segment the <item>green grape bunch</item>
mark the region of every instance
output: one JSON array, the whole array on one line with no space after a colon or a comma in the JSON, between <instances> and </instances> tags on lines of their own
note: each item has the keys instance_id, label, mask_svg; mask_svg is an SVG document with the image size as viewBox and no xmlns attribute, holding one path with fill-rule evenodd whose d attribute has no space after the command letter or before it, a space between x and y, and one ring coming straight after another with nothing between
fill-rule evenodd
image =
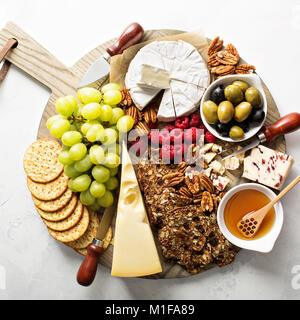
<instances>
[{"instance_id":1,"label":"green grape bunch","mask_svg":"<svg viewBox=\"0 0 300 320\"><path fill-rule=\"evenodd\" d=\"M64 166L64 172L70 178L68 188L74 192L80 193L80 201L94 211L109 207L113 204L114 198L113 192L119 187L119 181L117 176L120 163L120 148L119 141L120 135L128 132L134 127L134 121L132 117L125 115L123 110L116 106L121 102L122 98L121 89L119 85L114 83L109 83L100 90L88 87L82 88L77 91L77 99L72 96L67 96L59 98L56 102L56 109L58 114L49 118L47 122L47 127L53 137L61 140L63 146L63 150L59 156L59 160Z\"/></svg>"}]
</instances>

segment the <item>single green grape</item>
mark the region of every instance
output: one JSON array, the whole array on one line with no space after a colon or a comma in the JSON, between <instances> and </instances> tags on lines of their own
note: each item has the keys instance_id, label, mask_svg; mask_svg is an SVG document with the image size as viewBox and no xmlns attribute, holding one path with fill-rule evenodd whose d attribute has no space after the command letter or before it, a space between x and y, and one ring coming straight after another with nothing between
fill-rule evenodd
<instances>
[{"instance_id":1,"label":"single green grape","mask_svg":"<svg viewBox=\"0 0 300 320\"><path fill-rule=\"evenodd\" d=\"M82 124L80 129L82 133L82 134L86 135L88 131L92 126L93 125L87 122L86 122Z\"/></svg>"},{"instance_id":2,"label":"single green grape","mask_svg":"<svg viewBox=\"0 0 300 320\"><path fill-rule=\"evenodd\" d=\"M105 122L109 122L112 117L113 113L112 108L110 105L102 104L101 107L101 112L99 117L100 121Z\"/></svg>"},{"instance_id":3,"label":"single green grape","mask_svg":"<svg viewBox=\"0 0 300 320\"><path fill-rule=\"evenodd\" d=\"M114 199L113 194L109 191L108 190L104 193L106 194L101 198L97 199L97 203L102 207L107 208L111 206L112 206Z\"/></svg>"},{"instance_id":4,"label":"single green grape","mask_svg":"<svg viewBox=\"0 0 300 320\"><path fill-rule=\"evenodd\" d=\"M86 139L87 137L88 141L93 142L100 141L102 139L105 134L105 133L104 129L102 125L92 125L92 126L88 131L86 135Z\"/></svg>"},{"instance_id":5,"label":"single green grape","mask_svg":"<svg viewBox=\"0 0 300 320\"><path fill-rule=\"evenodd\" d=\"M119 84L115 83L109 83L107 84L101 88L102 93L104 93L104 94L108 91L114 89L112 90L116 90L121 91L121 88Z\"/></svg>"},{"instance_id":6,"label":"single green grape","mask_svg":"<svg viewBox=\"0 0 300 320\"><path fill-rule=\"evenodd\" d=\"M94 164L98 165L104 162L105 157L105 153L102 147L97 145L95 145L90 148L89 153L90 161Z\"/></svg>"},{"instance_id":7,"label":"single green grape","mask_svg":"<svg viewBox=\"0 0 300 320\"><path fill-rule=\"evenodd\" d=\"M51 127L50 131L52 136L58 139L61 139L62 135L70 129L70 122L67 120L61 119L57 119L51 126Z\"/></svg>"},{"instance_id":8,"label":"single green grape","mask_svg":"<svg viewBox=\"0 0 300 320\"><path fill-rule=\"evenodd\" d=\"M111 177L105 184L107 190L112 191L116 189L117 187L118 189L119 184L119 180L115 177Z\"/></svg>"},{"instance_id":9,"label":"single green grape","mask_svg":"<svg viewBox=\"0 0 300 320\"><path fill-rule=\"evenodd\" d=\"M103 145L110 145L114 144L117 140L118 136L118 134L115 129L110 128L106 128L103 136L101 140L99 141L101 141Z\"/></svg>"},{"instance_id":10,"label":"single green grape","mask_svg":"<svg viewBox=\"0 0 300 320\"><path fill-rule=\"evenodd\" d=\"M101 165L97 165L99 166L95 166L92 170L92 175L94 178L98 183L104 183L108 181L110 177L110 170L107 168Z\"/></svg>"},{"instance_id":11,"label":"single green grape","mask_svg":"<svg viewBox=\"0 0 300 320\"><path fill-rule=\"evenodd\" d=\"M77 131L69 131L65 133L64 133L61 140L64 145L71 147L76 144L81 142L82 140L82 135ZM77 127L74 124L75 128Z\"/></svg>"},{"instance_id":12,"label":"single green grape","mask_svg":"<svg viewBox=\"0 0 300 320\"><path fill-rule=\"evenodd\" d=\"M61 152L58 158L60 163L64 165L69 165L74 163L75 162L71 159L68 151L65 151Z\"/></svg>"},{"instance_id":13,"label":"single green grape","mask_svg":"<svg viewBox=\"0 0 300 320\"><path fill-rule=\"evenodd\" d=\"M92 205L88 206L88 208L92 211L96 212L100 211L101 207L100 206L97 202L96 200Z\"/></svg>"},{"instance_id":14,"label":"single green grape","mask_svg":"<svg viewBox=\"0 0 300 320\"><path fill-rule=\"evenodd\" d=\"M119 168L117 167L115 168L109 168L110 174L111 178L112 177L117 175L119 171Z\"/></svg>"},{"instance_id":15,"label":"single green grape","mask_svg":"<svg viewBox=\"0 0 300 320\"><path fill-rule=\"evenodd\" d=\"M111 89L107 91L106 91L104 95L103 96L103 100L105 104L114 105L118 105L122 100L122 95L120 91L115 89Z\"/></svg>"},{"instance_id":16,"label":"single green grape","mask_svg":"<svg viewBox=\"0 0 300 320\"><path fill-rule=\"evenodd\" d=\"M72 185L77 191L78 192L82 192L88 190L89 187L91 183L92 182L90 176L86 174L82 175L81 175L75 178L72 184Z\"/></svg>"},{"instance_id":17,"label":"single green grape","mask_svg":"<svg viewBox=\"0 0 300 320\"><path fill-rule=\"evenodd\" d=\"M77 161L74 165L74 167L77 171L82 172L86 172L90 170L92 168L93 164L90 159L89 155L87 153L84 158L79 161Z\"/></svg>"},{"instance_id":18,"label":"single green grape","mask_svg":"<svg viewBox=\"0 0 300 320\"><path fill-rule=\"evenodd\" d=\"M128 132L133 128L134 124L135 123L133 118L130 116L124 116L120 118L117 123L117 127L118 131L124 133Z\"/></svg>"},{"instance_id":19,"label":"single green grape","mask_svg":"<svg viewBox=\"0 0 300 320\"><path fill-rule=\"evenodd\" d=\"M58 112L60 114L66 117L70 117L75 110L77 105L77 103L76 99L72 96L66 96L58 99L57 98L56 105L56 109Z\"/></svg>"},{"instance_id":20,"label":"single green grape","mask_svg":"<svg viewBox=\"0 0 300 320\"><path fill-rule=\"evenodd\" d=\"M76 191L73 184L75 179L76 178L73 178L69 180L68 187L71 191L76 192L77 192L77 189Z\"/></svg>"},{"instance_id":21,"label":"single green grape","mask_svg":"<svg viewBox=\"0 0 300 320\"><path fill-rule=\"evenodd\" d=\"M122 117L124 116L124 112L121 108L117 107L112 109L112 116L109 122L110 125L114 125L117 124L118 120Z\"/></svg>"},{"instance_id":22,"label":"single green grape","mask_svg":"<svg viewBox=\"0 0 300 320\"><path fill-rule=\"evenodd\" d=\"M88 120L94 120L100 117L101 112L101 108L100 104L96 103L90 103L86 105L82 108L82 109L81 113L84 118Z\"/></svg>"},{"instance_id":23,"label":"single green grape","mask_svg":"<svg viewBox=\"0 0 300 320\"><path fill-rule=\"evenodd\" d=\"M78 161L84 158L87 153L87 149L85 145L82 143L78 143L71 147L70 151L69 149L70 158L75 161Z\"/></svg>"},{"instance_id":24,"label":"single green grape","mask_svg":"<svg viewBox=\"0 0 300 320\"><path fill-rule=\"evenodd\" d=\"M104 196L106 191L106 188L104 184L102 183L96 182L98 181L93 181L91 185L89 190L91 194L94 198L100 198Z\"/></svg>"},{"instance_id":25,"label":"single green grape","mask_svg":"<svg viewBox=\"0 0 300 320\"><path fill-rule=\"evenodd\" d=\"M50 129L51 131L51 126L53 125L56 120L60 119L67 120L67 118L61 115L57 115L53 116L49 118L48 119L46 123L46 125L49 131Z\"/></svg>"},{"instance_id":26,"label":"single green grape","mask_svg":"<svg viewBox=\"0 0 300 320\"><path fill-rule=\"evenodd\" d=\"M80 200L83 205L89 206L94 204L95 202L95 197L93 197L89 190L90 189L85 190L87 191L81 192L80 196Z\"/></svg>"},{"instance_id":27,"label":"single green grape","mask_svg":"<svg viewBox=\"0 0 300 320\"><path fill-rule=\"evenodd\" d=\"M120 164L120 157L114 153L107 153L105 156L104 165L108 168L115 168L119 166Z\"/></svg>"},{"instance_id":28,"label":"single green grape","mask_svg":"<svg viewBox=\"0 0 300 320\"><path fill-rule=\"evenodd\" d=\"M77 97L80 102L84 104L95 103L100 103L102 99L102 95L100 91L96 89L92 88L84 87L86 88L82 88L77 91Z\"/></svg>"},{"instance_id":29,"label":"single green grape","mask_svg":"<svg viewBox=\"0 0 300 320\"><path fill-rule=\"evenodd\" d=\"M64 173L70 178L75 178L79 176L80 174L81 176L81 172L77 171L74 166L74 162L73 164L67 165L65 165L64 169Z\"/></svg>"}]
</instances>

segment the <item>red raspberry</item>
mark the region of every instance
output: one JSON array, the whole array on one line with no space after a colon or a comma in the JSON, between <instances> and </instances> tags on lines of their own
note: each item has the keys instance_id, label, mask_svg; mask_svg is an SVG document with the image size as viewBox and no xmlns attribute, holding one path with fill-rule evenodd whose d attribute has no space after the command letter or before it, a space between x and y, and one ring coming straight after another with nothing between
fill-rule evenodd
<instances>
[{"instance_id":1,"label":"red raspberry","mask_svg":"<svg viewBox=\"0 0 300 320\"><path fill-rule=\"evenodd\" d=\"M205 134L205 142L208 143L214 143L216 142L216 138L211 132L207 131Z\"/></svg>"},{"instance_id":2,"label":"red raspberry","mask_svg":"<svg viewBox=\"0 0 300 320\"><path fill-rule=\"evenodd\" d=\"M189 143L198 141L200 137L200 129L196 128L197 127L194 127L190 128L186 130L185 130L184 134L185 138L185 142L187 142Z\"/></svg>"},{"instance_id":3,"label":"red raspberry","mask_svg":"<svg viewBox=\"0 0 300 320\"><path fill-rule=\"evenodd\" d=\"M170 139L171 143L177 144L179 143L180 145L183 141L184 137L184 131L182 129L176 128L174 129L170 132Z\"/></svg>"},{"instance_id":4,"label":"red raspberry","mask_svg":"<svg viewBox=\"0 0 300 320\"><path fill-rule=\"evenodd\" d=\"M189 127L198 127L201 123L201 118L199 114L192 114L190 117L191 119L189 123Z\"/></svg>"},{"instance_id":5,"label":"red raspberry","mask_svg":"<svg viewBox=\"0 0 300 320\"><path fill-rule=\"evenodd\" d=\"M157 129L158 125L158 122L155 123L149 122L149 124L147 124L147 125L150 130L153 129Z\"/></svg>"},{"instance_id":6,"label":"red raspberry","mask_svg":"<svg viewBox=\"0 0 300 320\"><path fill-rule=\"evenodd\" d=\"M175 126L171 124L168 124L168 125L164 127L164 129L170 132L171 131L176 128L175 127Z\"/></svg>"},{"instance_id":7,"label":"red raspberry","mask_svg":"<svg viewBox=\"0 0 300 320\"><path fill-rule=\"evenodd\" d=\"M189 117L185 116L181 116L183 117L179 117L175 122L175 127L181 129L188 129L189 127Z\"/></svg>"},{"instance_id":8,"label":"red raspberry","mask_svg":"<svg viewBox=\"0 0 300 320\"><path fill-rule=\"evenodd\" d=\"M159 146L159 139L160 131L158 130L153 130L149 133L148 138L151 142L152 145L155 146Z\"/></svg>"},{"instance_id":9,"label":"red raspberry","mask_svg":"<svg viewBox=\"0 0 300 320\"><path fill-rule=\"evenodd\" d=\"M143 138L144 139L140 139L134 143L133 144L130 149L131 150L129 151L138 156L142 155L147 151L148 147L148 141L147 141Z\"/></svg>"},{"instance_id":10,"label":"red raspberry","mask_svg":"<svg viewBox=\"0 0 300 320\"><path fill-rule=\"evenodd\" d=\"M167 145L171 144L170 143L170 135L169 131L165 130L161 130L163 131L160 131L159 136L159 143L162 145L166 144Z\"/></svg>"},{"instance_id":11,"label":"red raspberry","mask_svg":"<svg viewBox=\"0 0 300 320\"><path fill-rule=\"evenodd\" d=\"M163 145L160 151L160 156L162 160L166 163L170 160L173 160L174 158L174 146L172 145Z\"/></svg>"}]
</instances>

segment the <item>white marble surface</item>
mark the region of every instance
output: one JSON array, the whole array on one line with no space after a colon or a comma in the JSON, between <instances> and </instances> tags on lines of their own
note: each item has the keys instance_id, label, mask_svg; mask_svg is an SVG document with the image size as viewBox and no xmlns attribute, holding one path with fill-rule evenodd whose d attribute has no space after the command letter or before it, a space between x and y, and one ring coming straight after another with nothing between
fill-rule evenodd
<instances>
[{"instance_id":1,"label":"white marble surface","mask_svg":"<svg viewBox=\"0 0 300 320\"><path fill-rule=\"evenodd\" d=\"M243 251L239 254L234 264L221 269L217 268L194 277L175 280L161 280L121 279L111 278L108 270L99 268L96 280L91 288L81 288L75 281L76 273L82 258L67 247L62 246L51 238L36 213L26 187L22 164L23 153L28 145L35 139L41 115L49 95L49 91L13 66L0 89L0 126L1 130L0 151L1 158L0 175L0 299L168 299L300 299L300 215L299 187L290 193L283 201L285 212L284 228L272 253L265 254ZM296 0L232 1L208 1L190 0L140 1L136 0L105 2L97 0L1 0L0 28L9 20L13 20L64 63L70 66L84 54L106 40L118 35L123 27L136 19L147 29L171 28L187 30L202 28L210 38L219 35L227 42L233 42L246 60L256 65L258 71L268 86L282 114L300 110L299 82L300 66L299 60L300 52L300 1ZM296 159L289 181L300 173L299 132L287 137L288 150Z\"/></svg>"}]
</instances>

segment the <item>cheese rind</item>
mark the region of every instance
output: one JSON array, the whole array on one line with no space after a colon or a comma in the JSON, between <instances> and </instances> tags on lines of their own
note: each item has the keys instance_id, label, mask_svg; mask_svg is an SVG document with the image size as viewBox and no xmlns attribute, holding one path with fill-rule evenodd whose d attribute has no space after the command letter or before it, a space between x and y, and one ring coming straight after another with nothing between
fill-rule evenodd
<instances>
[{"instance_id":1,"label":"cheese rind","mask_svg":"<svg viewBox=\"0 0 300 320\"><path fill-rule=\"evenodd\" d=\"M252 150L250 155L244 159L244 168L243 177L253 181L258 182L265 185L277 190L281 189L290 170L293 164L294 160L292 157L281 152L260 145Z\"/></svg>"},{"instance_id":2,"label":"cheese rind","mask_svg":"<svg viewBox=\"0 0 300 320\"><path fill-rule=\"evenodd\" d=\"M135 173L129 154L125 145L123 145L122 166L122 174L117 216L114 241L114 248L112 270L111 275L118 277L138 277L145 276L162 272L162 268L149 222L143 201L142 195L139 187Z\"/></svg>"}]
</instances>

